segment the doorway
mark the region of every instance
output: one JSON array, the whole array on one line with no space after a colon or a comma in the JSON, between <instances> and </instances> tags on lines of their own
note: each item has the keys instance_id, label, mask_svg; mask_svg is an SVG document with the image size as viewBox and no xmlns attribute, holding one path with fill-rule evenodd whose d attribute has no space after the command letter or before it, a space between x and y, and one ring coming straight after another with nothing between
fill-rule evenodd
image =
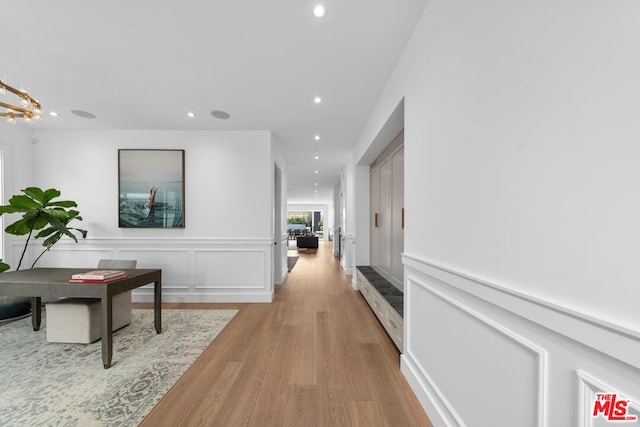
<instances>
[{"instance_id":1,"label":"doorway","mask_svg":"<svg viewBox=\"0 0 640 427\"><path fill-rule=\"evenodd\" d=\"M282 226L282 173L279 167L275 164L274 169L274 211L273 219L274 223L273 244L273 281L274 285L278 285L282 283L284 279L283 274L283 257L286 257L286 248L283 247L282 242L282 237L283 233Z\"/></svg>"}]
</instances>

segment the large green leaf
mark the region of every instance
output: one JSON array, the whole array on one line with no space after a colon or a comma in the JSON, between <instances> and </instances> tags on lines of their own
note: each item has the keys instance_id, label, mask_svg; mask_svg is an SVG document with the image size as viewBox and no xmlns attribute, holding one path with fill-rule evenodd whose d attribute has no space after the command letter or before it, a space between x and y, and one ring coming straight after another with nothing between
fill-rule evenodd
<instances>
[{"instance_id":1,"label":"large green leaf","mask_svg":"<svg viewBox=\"0 0 640 427\"><path fill-rule=\"evenodd\" d=\"M46 202L44 192L42 189L35 187L29 187L27 188L22 190L23 192L31 198L41 203L41 204L45 204Z\"/></svg>"},{"instance_id":2,"label":"large green leaf","mask_svg":"<svg viewBox=\"0 0 640 427\"><path fill-rule=\"evenodd\" d=\"M52 189L47 189L44 193L44 197L45 203L47 203L51 200L56 197L59 197L61 194L59 190L51 188Z\"/></svg>"},{"instance_id":3,"label":"large green leaf","mask_svg":"<svg viewBox=\"0 0 640 427\"><path fill-rule=\"evenodd\" d=\"M47 248L52 246L59 241L62 236L62 233L58 232L57 232L48 238L43 242L43 246L47 247Z\"/></svg>"},{"instance_id":4,"label":"large green leaf","mask_svg":"<svg viewBox=\"0 0 640 427\"><path fill-rule=\"evenodd\" d=\"M0 273L5 271L9 269L10 267L9 265L5 263L0 259Z\"/></svg>"},{"instance_id":5,"label":"large green leaf","mask_svg":"<svg viewBox=\"0 0 640 427\"><path fill-rule=\"evenodd\" d=\"M74 234L70 232L65 223L53 217L52 217L50 221L51 225L56 228L60 232L70 237L77 243L77 238Z\"/></svg>"},{"instance_id":6,"label":"large green leaf","mask_svg":"<svg viewBox=\"0 0 640 427\"><path fill-rule=\"evenodd\" d=\"M87 231L87 230L76 228L69 228L69 230L73 230L77 231L81 233L83 238L86 238L88 232Z\"/></svg>"},{"instance_id":7,"label":"large green leaf","mask_svg":"<svg viewBox=\"0 0 640 427\"><path fill-rule=\"evenodd\" d=\"M53 233L58 232L57 228L53 227L49 227L40 231L35 237L35 238L39 238L46 237L52 234Z\"/></svg>"},{"instance_id":8,"label":"large green leaf","mask_svg":"<svg viewBox=\"0 0 640 427\"><path fill-rule=\"evenodd\" d=\"M9 204L17 208L38 209L42 207L42 205L35 201L31 198L25 195L15 195L9 200Z\"/></svg>"},{"instance_id":9,"label":"large green leaf","mask_svg":"<svg viewBox=\"0 0 640 427\"><path fill-rule=\"evenodd\" d=\"M24 208L19 208L14 206L8 205L2 205L4 206L0 206L0 215L7 213L25 212L27 210Z\"/></svg>"},{"instance_id":10,"label":"large green leaf","mask_svg":"<svg viewBox=\"0 0 640 427\"><path fill-rule=\"evenodd\" d=\"M24 220L19 220L11 224L5 228L5 232L6 232L13 235L19 236L28 234L32 230L31 229L26 223Z\"/></svg>"},{"instance_id":11,"label":"large green leaf","mask_svg":"<svg viewBox=\"0 0 640 427\"><path fill-rule=\"evenodd\" d=\"M28 216L28 218L26 214L23 218L25 225L30 229L37 230L41 229L49 224L49 219L46 214L40 213L35 216Z\"/></svg>"},{"instance_id":12,"label":"large green leaf","mask_svg":"<svg viewBox=\"0 0 640 427\"><path fill-rule=\"evenodd\" d=\"M45 214L64 222L69 220L73 218L73 216L67 211L61 208L56 208L52 209L44 209L41 211Z\"/></svg>"},{"instance_id":13,"label":"large green leaf","mask_svg":"<svg viewBox=\"0 0 640 427\"><path fill-rule=\"evenodd\" d=\"M41 215L41 211L38 209L36 210L30 210L24 213L22 217L25 221L34 220L39 216Z\"/></svg>"},{"instance_id":14,"label":"large green leaf","mask_svg":"<svg viewBox=\"0 0 640 427\"><path fill-rule=\"evenodd\" d=\"M72 201L64 200L66 201L60 201L50 202L46 205L51 206L55 206L62 207L66 208L75 207L77 206L76 202Z\"/></svg>"}]
</instances>

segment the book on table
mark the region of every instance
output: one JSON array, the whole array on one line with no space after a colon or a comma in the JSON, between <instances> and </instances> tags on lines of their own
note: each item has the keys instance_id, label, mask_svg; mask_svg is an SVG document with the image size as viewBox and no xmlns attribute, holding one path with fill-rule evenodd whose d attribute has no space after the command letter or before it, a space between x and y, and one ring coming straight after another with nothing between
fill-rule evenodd
<instances>
[{"instance_id":1,"label":"book on table","mask_svg":"<svg viewBox=\"0 0 640 427\"><path fill-rule=\"evenodd\" d=\"M69 280L71 282L99 283L100 283L126 277L127 275L124 271L118 270L93 270L85 272L73 274Z\"/></svg>"},{"instance_id":2,"label":"book on table","mask_svg":"<svg viewBox=\"0 0 640 427\"><path fill-rule=\"evenodd\" d=\"M70 283L106 283L120 279L127 277L127 273L123 275L105 279L76 279L72 278L68 279L69 284Z\"/></svg>"}]
</instances>

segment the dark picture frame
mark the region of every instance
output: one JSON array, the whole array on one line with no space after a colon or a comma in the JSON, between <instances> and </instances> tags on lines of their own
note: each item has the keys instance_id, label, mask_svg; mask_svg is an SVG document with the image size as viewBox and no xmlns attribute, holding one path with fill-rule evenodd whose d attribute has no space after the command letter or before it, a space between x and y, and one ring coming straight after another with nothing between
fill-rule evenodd
<instances>
[{"instance_id":1,"label":"dark picture frame","mask_svg":"<svg viewBox=\"0 0 640 427\"><path fill-rule=\"evenodd\" d=\"M118 149L118 190L119 200L118 219L120 228L185 228L185 178L185 151L178 149Z\"/></svg>"}]
</instances>

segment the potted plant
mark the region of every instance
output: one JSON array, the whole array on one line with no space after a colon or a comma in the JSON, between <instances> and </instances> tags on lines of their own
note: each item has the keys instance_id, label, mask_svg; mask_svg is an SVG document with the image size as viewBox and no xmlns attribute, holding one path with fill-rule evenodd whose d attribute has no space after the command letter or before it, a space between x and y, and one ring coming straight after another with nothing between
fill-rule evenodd
<instances>
[{"instance_id":1,"label":"potted plant","mask_svg":"<svg viewBox=\"0 0 640 427\"><path fill-rule=\"evenodd\" d=\"M0 216L6 214L21 213L22 217L5 228L6 233L18 236L28 235L16 270L20 269L31 239L46 238L43 242L44 249L35 259L31 266L32 269L40 258L65 235L77 242L78 238L75 232L85 239L88 231L68 226L72 220L82 220L77 210L71 209L77 207L77 203L69 200L54 200L62 194L56 189L43 190L37 187L30 187L20 191L25 194L15 195L9 200L9 204L0 206ZM12 297L0 297L0 320L16 316L15 306L2 308L8 304L29 305L30 298L19 299L17 303L11 301ZM0 272L7 270L9 266L0 260ZM26 313L19 314L20 316L29 312L27 307Z\"/></svg>"}]
</instances>

